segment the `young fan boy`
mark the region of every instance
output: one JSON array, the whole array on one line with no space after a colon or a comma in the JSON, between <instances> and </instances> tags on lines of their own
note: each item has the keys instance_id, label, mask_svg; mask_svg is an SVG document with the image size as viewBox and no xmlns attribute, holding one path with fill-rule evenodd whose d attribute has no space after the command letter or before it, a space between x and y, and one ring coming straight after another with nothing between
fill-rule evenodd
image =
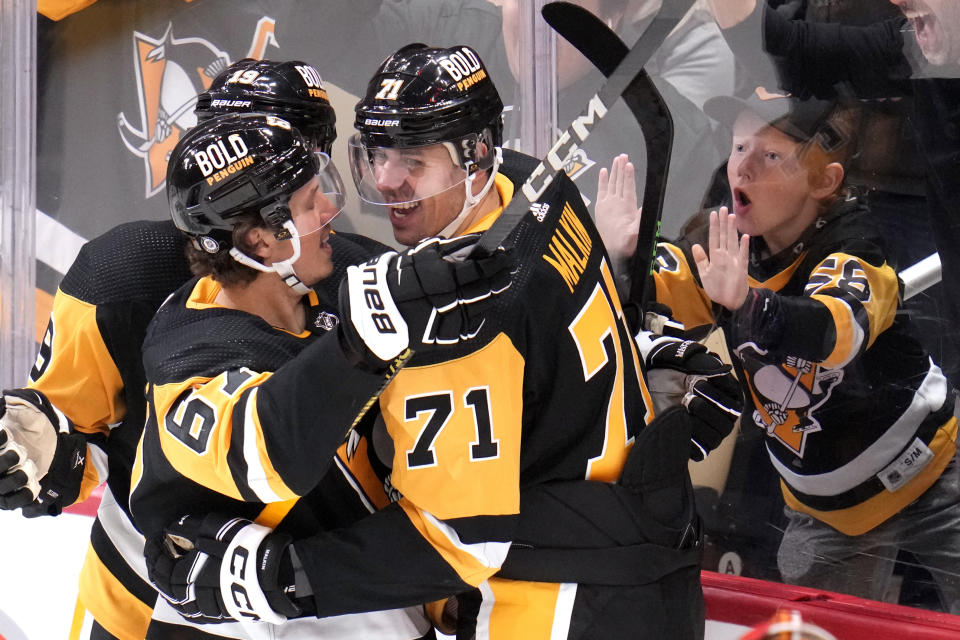
<instances>
[{"instance_id":1,"label":"young fan boy","mask_svg":"<svg viewBox=\"0 0 960 640\"><path fill-rule=\"evenodd\" d=\"M659 244L653 275L657 302L667 305L687 328L715 323L722 328L746 398L741 425L764 429L769 460L779 474L789 522L778 551L778 566L785 581L878 599L884 595L899 548L909 550L933 572L948 610L960 609L956 556L950 552L960 541L960 526L954 508L960 496L955 458L957 429L952 392L943 374L910 334L905 316L897 313L899 280L885 259L883 240L869 224L869 213L845 187L843 161L852 146L853 116L823 101L803 101L759 91L746 100L720 96L705 103L707 114L733 127L733 136L727 171L733 212L724 207L709 214L709 224L691 231L683 241ZM616 189L627 167L624 159L614 165L607 189Z\"/></svg>"}]
</instances>

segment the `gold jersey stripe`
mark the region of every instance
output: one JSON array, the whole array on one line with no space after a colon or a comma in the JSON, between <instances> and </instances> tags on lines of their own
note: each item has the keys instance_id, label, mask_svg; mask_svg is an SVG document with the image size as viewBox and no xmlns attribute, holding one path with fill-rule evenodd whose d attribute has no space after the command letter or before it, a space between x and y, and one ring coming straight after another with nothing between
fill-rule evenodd
<instances>
[{"instance_id":1,"label":"gold jersey stripe","mask_svg":"<svg viewBox=\"0 0 960 640\"><path fill-rule=\"evenodd\" d=\"M266 505L255 520L255 523L275 529L288 514L297 503L298 497L280 502L274 502Z\"/></svg>"},{"instance_id":2,"label":"gold jersey stripe","mask_svg":"<svg viewBox=\"0 0 960 640\"><path fill-rule=\"evenodd\" d=\"M752 287L757 287L766 288L776 292L786 286L806 256L807 252L802 252L791 264L767 280L763 281L758 280L748 275L748 284Z\"/></svg>"},{"instance_id":3,"label":"gold jersey stripe","mask_svg":"<svg viewBox=\"0 0 960 640\"><path fill-rule=\"evenodd\" d=\"M481 625L486 626L488 640L509 640L517 638L528 640L550 640L555 637L566 638L576 585L508 580L491 577L486 586L492 596L490 603L484 602L478 616L478 639ZM487 590L481 587L482 592Z\"/></svg>"},{"instance_id":4,"label":"gold jersey stripe","mask_svg":"<svg viewBox=\"0 0 960 640\"><path fill-rule=\"evenodd\" d=\"M502 212L505 204L510 202L513 196L514 190L514 186L510 179L503 175L498 173L494 178L494 185L499 195L502 206L487 214L480 219L472 223L470 227L463 232L456 235L463 235L471 233L479 233L487 230L499 216Z\"/></svg>"},{"instance_id":5,"label":"gold jersey stripe","mask_svg":"<svg viewBox=\"0 0 960 640\"><path fill-rule=\"evenodd\" d=\"M79 581L80 602L105 629L120 640L143 640L152 614L152 609L128 591L100 560L91 544L88 548Z\"/></svg>"},{"instance_id":6,"label":"gold jersey stripe","mask_svg":"<svg viewBox=\"0 0 960 640\"><path fill-rule=\"evenodd\" d=\"M861 326L857 323L850 306L842 299L826 295L815 295L810 297L825 305L830 312L834 322L836 339L832 351L822 362L822 366L829 368L837 368L845 365L864 348L865 335Z\"/></svg>"},{"instance_id":7,"label":"gold jersey stripe","mask_svg":"<svg viewBox=\"0 0 960 640\"><path fill-rule=\"evenodd\" d=\"M336 455L341 461L348 472L357 483L364 494L378 511L384 508L391 502L384 490L382 482L369 463L369 444L367 438L360 438L355 451L349 457L347 453L348 444L344 443L338 448Z\"/></svg>"}]
</instances>

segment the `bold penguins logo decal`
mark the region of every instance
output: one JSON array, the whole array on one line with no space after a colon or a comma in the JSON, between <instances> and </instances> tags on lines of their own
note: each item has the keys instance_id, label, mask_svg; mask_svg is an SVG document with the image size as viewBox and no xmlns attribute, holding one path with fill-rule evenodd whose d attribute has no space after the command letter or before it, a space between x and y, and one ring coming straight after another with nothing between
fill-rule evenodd
<instances>
[{"instance_id":1,"label":"bold penguins logo decal","mask_svg":"<svg viewBox=\"0 0 960 640\"><path fill-rule=\"evenodd\" d=\"M208 89L214 78L231 63L229 54L206 39L193 37L178 38L174 35L173 24L168 24L162 37L157 39L136 31L132 34L140 114L140 126L135 125L122 111L117 117L118 128L123 143L130 152L143 159L145 175L145 198L149 198L162 190L164 184L168 159L170 153L185 131L196 124L195 107L197 94ZM273 18L263 17L258 22L246 57L263 58L268 46L279 47L274 34L275 22Z\"/></svg>"}]
</instances>

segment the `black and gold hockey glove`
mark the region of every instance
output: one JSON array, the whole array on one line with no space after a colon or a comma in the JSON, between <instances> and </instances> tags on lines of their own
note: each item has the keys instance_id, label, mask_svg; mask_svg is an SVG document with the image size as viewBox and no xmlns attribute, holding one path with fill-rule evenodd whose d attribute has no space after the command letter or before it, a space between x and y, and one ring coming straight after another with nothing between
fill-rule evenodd
<instances>
[{"instance_id":1,"label":"black and gold hockey glove","mask_svg":"<svg viewBox=\"0 0 960 640\"><path fill-rule=\"evenodd\" d=\"M724 364L717 355L698 342L671 337L641 333L636 338L644 357L646 378L654 403L655 414L660 415L672 406L683 405L691 418L691 460L701 461L730 433L739 417L743 404L741 389L728 364Z\"/></svg>"},{"instance_id":2,"label":"black and gold hockey glove","mask_svg":"<svg viewBox=\"0 0 960 640\"><path fill-rule=\"evenodd\" d=\"M388 252L361 265L349 267L345 278L340 287L341 338L347 352L372 370L380 370L409 348L418 352L471 339L478 334L485 321L485 313L493 304L496 296L510 287L515 261L510 253L500 250L487 257L476 259L467 257L481 235L473 234L452 239L428 238L403 253Z\"/></svg>"},{"instance_id":3,"label":"black and gold hockey glove","mask_svg":"<svg viewBox=\"0 0 960 640\"><path fill-rule=\"evenodd\" d=\"M294 570L287 550L292 540L289 535L275 533L270 529L241 518L210 514L203 517L185 516L170 524L160 536L147 538L144 550L149 578L166 600L185 618L197 623L216 623L234 620L257 620L277 624L302 613L286 593L292 593L294 582Z\"/></svg>"}]
</instances>

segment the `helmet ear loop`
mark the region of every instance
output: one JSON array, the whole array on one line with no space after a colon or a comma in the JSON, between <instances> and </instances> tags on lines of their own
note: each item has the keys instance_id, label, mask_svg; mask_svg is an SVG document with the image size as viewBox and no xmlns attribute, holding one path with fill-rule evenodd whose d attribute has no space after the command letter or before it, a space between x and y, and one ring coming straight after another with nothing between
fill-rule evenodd
<instances>
[{"instance_id":1,"label":"helmet ear loop","mask_svg":"<svg viewBox=\"0 0 960 640\"><path fill-rule=\"evenodd\" d=\"M281 234L292 240L293 256L282 261L276 262L269 266L265 265L245 254L235 247L230 248L230 256L239 263L264 273L276 272L292 290L302 295L306 295L311 290L299 279L292 266L300 257L300 246L299 235L291 218L283 223L282 230L274 234L279 240Z\"/></svg>"},{"instance_id":2,"label":"helmet ear loop","mask_svg":"<svg viewBox=\"0 0 960 640\"><path fill-rule=\"evenodd\" d=\"M493 157L492 165L488 171L488 179L478 194L473 195L473 183L477 173L481 168L474 163L475 170L467 175L464 181L465 195L464 203L458 215L436 235L448 237L457 230L462 222L477 204L482 201L492 187L501 162L501 151L499 147L493 147Z\"/></svg>"},{"instance_id":3,"label":"helmet ear loop","mask_svg":"<svg viewBox=\"0 0 960 640\"><path fill-rule=\"evenodd\" d=\"M306 295L311 290L300 279L295 272L293 265L300 257L301 251L300 237L291 217L283 223L283 234L290 239L293 248L293 252L292 256L282 261L276 262L272 265L272 270L276 272L292 290L302 295Z\"/></svg>"}]
</instances>

